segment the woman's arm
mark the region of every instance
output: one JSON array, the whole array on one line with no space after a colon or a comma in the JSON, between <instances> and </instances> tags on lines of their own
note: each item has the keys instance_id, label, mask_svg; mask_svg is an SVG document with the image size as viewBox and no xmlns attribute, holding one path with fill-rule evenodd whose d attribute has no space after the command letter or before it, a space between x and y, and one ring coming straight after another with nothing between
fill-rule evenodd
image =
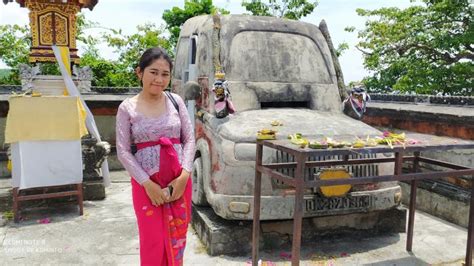
<instances>
[{"instance_id":1,"label":"woman's arm","mask_svg":"<svg viewBox=\"0 0 474 266\"><path fill-rule=\"evenodd\" d=\"M131 128L130 115L125 105L126 103L125 101L120 104L117 112L116 119L116 141L117 155L119 160L128 172L139 184L143 184L145 181L149 180L149 176L143 169L137 161L135 157L131 152Z\"/></svg>"},{"instance_id":2,"label":"woman's arm","mask_svg":"<svg viewBox=\"0 0 474 266\"><path fill-rule=\"evenodd\" d=\"M177 96L177 100L179 107L179 113L181 124L181 140L183 143L183 150L182 167L188 174L192 172L193 163L195 152L195 137L194 132L190 118L188 114L187 109L181 97Z\"/></svg>"},{"instance_id":3,"label":"woman's arm","mask_svg":"<svg viewBox=\"0 0 474 266\"><path fill-rule=\"evenodd\" d=\"M176 98L179 108L179 113L181 124L181 140L183 144L182 172L177 178L170 183L173 188L173 193L170 199L170 201L176 200L182 197L184 191L192 170L193 163L195 151L195 139L194 132L192 126L191 121L188 114L187 109L182 99L178 95L174 94L175 100Z\"/></svg>"}]
</instances>

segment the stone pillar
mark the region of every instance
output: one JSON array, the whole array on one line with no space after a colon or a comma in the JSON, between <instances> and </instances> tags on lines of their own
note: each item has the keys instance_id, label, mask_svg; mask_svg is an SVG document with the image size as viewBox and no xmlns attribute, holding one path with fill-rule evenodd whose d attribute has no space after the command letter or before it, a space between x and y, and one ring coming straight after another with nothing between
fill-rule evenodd
<instances>
[{"instance_id":1,"label":"stone pillar","mask_svg":"<svg viewBox=\"0 0 474 266\"><path fill-rule=\"evenodd\" d=\"M91 83L93 75L92 71L89 66L82 67L82 68L75 65L73 67L73 73L76 77L77 81L77 87L80 93L90 93L91 91Z\"/></svg>"},{"instance_id":2,"label":"stone pillar","mask_svg":"<svg viewBox=\"0 0 474 266\"><path fill-rule=\"evenodd\" d=\"M33 66L22 64L19 67L22 86L22 91L27 92L34 89L35 91L39 92L43 95L63 95L63 92L66 88L62 77L54 75L41 75L40 64ZM74 64L73 69L73 80L78 89L82 93L91 93L91 83L93 75L92 70L88 67L78 67Z\"/></svg>"},{"instance_id":3,"label":"stone pillar","mask_svg":"<svg viewBox=\"0 0 474 266\"><path fill-rule=\"evenodd\" d=\"M33 67L29 65L25 64L20 64L19 67L20 77L21 79L22 91L26 91L31 90L34 88L33 81L38 74L40 74L40 70L39 65L37 65Z\"/></svg>"}]
</instances>

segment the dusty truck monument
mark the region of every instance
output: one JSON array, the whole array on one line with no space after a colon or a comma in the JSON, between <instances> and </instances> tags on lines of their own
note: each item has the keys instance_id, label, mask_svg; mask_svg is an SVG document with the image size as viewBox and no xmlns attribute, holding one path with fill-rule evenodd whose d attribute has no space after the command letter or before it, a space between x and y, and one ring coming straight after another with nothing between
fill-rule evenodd
<instances>
[{"instance_id":1,"label":"dusty truck monument","mask_svg":"<svg viewBox=\"0 0 474 266\"><path fill-rule=\"evenodd\" d=\"M221 218L228 220L253 220L253 202L257 133L275 132L278 139L299 135L309 139L327 139L352 141L357 137L381 135L380 131L342 113L342 100L344 91L339 89L334 58L331 54L331 45L327 32L325 37L318 26L301 22L268 17L231 15L227 16L200 16L189 19L182 27L177 49L173 79L174 89L188 100L188 110L195 118L197 149L193 175L193 201L196 206L208 206ZM356 185L335 194L325 194L316 189L306 188L304 195L304 217L313 217L311 223L320 224L319 231L325 231L346 228L368 229L377 227L389 231L404 231L405 210L399 208L401 196L400 188L395 181L381 184ZM287 183L264 174L262 179L261 220L266 221L291 219L295 211L295 189ZM393 173L393 164L371 164L363 166L348 166L340 169L339 173L352 178ZM202 234L214 254L249 250L248 239L235 238L235 247L226 250L225 244L213 244L212 234ZM263 163L292 163L296 158L284 150L278 151L263 149ZM320 167L306 167L304 180L314 180L314 175L325 171ZM385 158L381 155L355 153L348 157L356 159L368 159ZM228 109L236 112L220 119L222 103L224 98ZM295 177L295 168L288 167L279 169L280 173ZM321 156L312 160L322 161L340 158L332 156ZM319 230L314 229L308 235Z\"/></svg>"},{"instance_id":2,"label":"dusty truck monument","mask_svg":"<svg viewBox=\"0 0 474 266\"><path fill-rule=\"evenodd\" d=\"M76 41L76 15L82 7L92 9L99 1L87 0L63 1L17 0L18 5L29 9L30 24L32 39L29 60L35 66L23 65L19 68L22 81L22 91L17 97L10 99L10 112L7 120L6 141L12 143L13 179L13 208L16 222L19 218L18 210L20 202L28 200L76 195L82 212L82 199L105 199L105 185L108 181L107 155L110 151L110 144L101 140L91 113L80 95L80 91L89 91L92 75L89 69L76 67L80 59L77 54ZM59 64L62 76L41 75L38 64L57 63ZM21 109L26 103L33 110L37 110L36 117ZM76 184L73 190L58 187L69 184ZM38 142L31 146L28 141ZM64 146L67 141L71 141L68 147ZM4 0L5 5L13 1ZM31 132L26 135L17 132ZM37 179L34 183L27 179ZM45 193L48 189L55 192ZM19 107L14 109L12 104Z\"/></svg>"},{"instance_id":3,"label":"dusty truck monument","mask_svg":"<svg viewBox=\"0 0 474 266\"><path fill-rule=\"evenodd\" d=\"M426 143L409 142L403 134L386 134L343 113L344 90L337 85L342 78L325 23L318 26L301 22L268 17L237 15L191 17L182 27L177 48L173 78L174 89L187 100L189 114L194 115L197 149L194 164L193 180L194 226L211 254L246 253L253 247L253 262L257 263L259 243L266 245L278 244L292 232L271 221L294 219L292 235L293 240L292 261L297 266L299 259L300 238L343 229L372 229L388 232L405 232L406 210L400 208L401 192L397 180L411 180L412 192L418 179L472 174L474 169L450 164L440 164L455 170L439 174L423 174L403 175L401 166L404 161L413 161L412 171L417 172L419 162L434 164L438 162L420 156L420 151L472 148L474 143L452 141L445 145L426 139ZM361 91L353 91L350 99L357 118L361 118L367 96ZM410 212L406 250L410 250L413 231L415 193L411 193ZM251 223L244 220L253 220L253 245L249 245ZM472 244L469 240L466 258L470 258ZM405 151L415 156L403 157ZM260 232L266 240L259 239ZM473 236L470 227L469 239Z\"/></svg>"}]
</instances>

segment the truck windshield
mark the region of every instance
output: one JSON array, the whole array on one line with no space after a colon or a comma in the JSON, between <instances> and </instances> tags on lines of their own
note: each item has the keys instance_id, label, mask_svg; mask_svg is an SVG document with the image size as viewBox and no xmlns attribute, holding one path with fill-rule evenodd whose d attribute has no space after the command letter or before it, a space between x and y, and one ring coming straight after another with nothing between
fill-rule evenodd
<instances>
[{"instance_id":1,"label":"truck windshield","mask_svg":"<svg viewBox=\"0 0 474 266\"><path fill-rule=\"evenodd\" d=\"M319 83L328 84L332 83L329 73L328 68L319 48L311 39L305 36L295 34L274 32L248 31L236 34L232 41L229 58L229 64L227 70L228 79L236 81L303 83Z\"/></svg>"}]
</instances>

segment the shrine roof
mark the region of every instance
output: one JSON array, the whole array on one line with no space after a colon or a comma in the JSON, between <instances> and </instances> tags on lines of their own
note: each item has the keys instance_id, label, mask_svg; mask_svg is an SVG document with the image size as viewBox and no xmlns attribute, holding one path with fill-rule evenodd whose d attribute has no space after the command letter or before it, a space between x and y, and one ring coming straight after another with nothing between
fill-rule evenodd
<instances>
[{"instance_id":1,"label":"shrine roof","mask_svg":"<svg viewBox=\"0 0 474 266\"><path fill-rule=\"evenodd\" d=\"M55 0L51 1L39 0L32 0L33 2L37 1L36 2L59 3L69 2L77 4L82 8L88 8L91 10L93 9L98 2L98 0ZM26 0L15 0L16 2L20 4L21 7L24 7L25 5ZM13 2L13 0L2 0L4 4L8 4L9 2Z\"/></svg>"}]
</instances>

